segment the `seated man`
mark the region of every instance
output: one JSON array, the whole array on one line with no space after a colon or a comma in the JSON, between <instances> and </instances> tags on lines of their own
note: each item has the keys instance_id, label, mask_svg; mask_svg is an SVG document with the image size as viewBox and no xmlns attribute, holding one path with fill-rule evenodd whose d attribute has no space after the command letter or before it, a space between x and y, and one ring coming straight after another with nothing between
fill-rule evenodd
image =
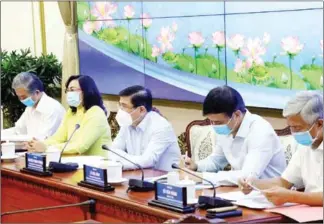
<instances>
[{"instance_id":1,"label":"seated man","mask_svg":"<svg viewBox=\"0 0 324 224\"><path fill-rule=\"evenodd\" d=\"M233 88L227 86L223 86L212 89L204 100L203 107L203 115L209 119L212 126L217 135L216 147L214 149L212 154L207 158L196 163L187 157L185 163L188 168L195 171L204 172L203 177L219 185L237 185L239 178L249 176L253 176L261 178L267 178L279 176L286 166L285 156L280 144L280 140L270 124L260 116L250 113L246 108L243 100L240 94ZM231 165L232 171L222 171L227 164Z\"/></svg>"},{"instance_id":2,"label":"seated man","mask_svg":"<svg viewBox=\"0 0 324 224\"><path fill-rule=\"evenodd\" d=\"M168 171L172 170L171 164L175 163L179 163L180 157L180 150L177 142L177 138L170 123L166 119L156 112L152 111L152 96L150 91L141 86L132 86L121 91L120 94L119 108L116 119L121 128L117 136L112 144L111 149L144 168L148 168L153 167L160 170ZM122 162L123 164L123 169L138 169L138 167L108 152L108 158L113 158Z\"/></svg>"},{"instance_id":3,"label":"seated man","mask_svg":"<svg viewBox=\"0 0 324 224\"><path fill-rule=\"evenodd\" d=\"M289 163L288 166L281 176L276 178L261 180L250 178L240 180L240 185L243 192L247 194L251 192L250 184L262 190L268 200L277 205L283 204L287 202L306 204L313 206L323 206L323 96L315 91L305 91L298 94L288 102L283 112L283 116L287 118L287 122L291 130L293 136L298 143L304 146L296 151ZM290 190L293 186L297 188L305 188L304 192Z\"/></svg>"},{"instance_id":4,"label":"seated man","mask_svg":"<svg viewBox=\"0 0 324 224\"><path fill-rule=\"evenodd\" d=\"M22 72L16 76L13 80L12 87L15 91L16 94L19 99L26 107L24 112L16 123L14 127L7 129L1 131L1 135L7 136L10 135L27 135L36 139L43 140L50 136L54 134L58 128L62 120L65 113L65 109L63 107L59 102L52 98L46 95L43 84L39 78L35 74L28 72Z\"/></svg>"}]
</instances>

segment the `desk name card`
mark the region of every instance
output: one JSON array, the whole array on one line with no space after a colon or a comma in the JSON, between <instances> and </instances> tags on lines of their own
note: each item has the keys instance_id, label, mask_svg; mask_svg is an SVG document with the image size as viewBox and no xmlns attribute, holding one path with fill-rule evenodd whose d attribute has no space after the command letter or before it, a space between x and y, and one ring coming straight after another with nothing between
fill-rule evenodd
<instances>
[{"instance_id":1,"label":"desk name card","mask_svg":"<svg viewBox=\"0 0 324 224\"><path fill-rule=\"evenodd\" d=\"M25 156L25 167L19 171L32 175L39 176L52 176L52 173L46 169L46 155L38 153L26 153Z\"/></svg>"},{"instance_id":2,"label":"desk name card","mask_svg":"<svg viewBox=\"0 0 324 224\"><path fill-rule=\"evenodd\" d=\"M107 185L107 171L108 170L99 168L86 165L84 165L84 181L85 181L92 184L103 187Z\"/></svg>"}]
</instances>

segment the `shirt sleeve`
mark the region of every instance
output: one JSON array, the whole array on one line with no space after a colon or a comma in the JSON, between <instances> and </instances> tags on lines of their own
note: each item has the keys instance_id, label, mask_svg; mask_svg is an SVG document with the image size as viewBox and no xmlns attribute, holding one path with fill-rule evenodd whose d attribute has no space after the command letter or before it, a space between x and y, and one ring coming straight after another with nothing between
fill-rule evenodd
<instances>
[{"instance_id":1,"label":"shirt sleeve","mask_svg":"<svg viewBox=\"0 0 324 224\"><path fill-rule=\"evenodd\" d=\"M242 169L238 170L226 171L221 171L216 174L209 173L203 174L207 179L219 185L237 185L239 179L245 177L252 176L257 178L260 177L268 165L274 154L273 151L279 147L276 138L275 133L264 131L255 131L250 132L247 138L247 143L248 151L243 162Z\"/></svg>"},{"instance_id":2,"label":"shirt sleeve","mask_svg":"<svg viewBox=\"0 0 324 224\"><path fill-rule=\"evenodd\" d=\"M215 149L214 147L213 153L206 158L197 162L198 169L196 170L199 172L217 172L223 169L228 163L228 162L225 156L222 148L218 140L216 143Z\"/></svg>"},{"instance_id":3,"label":"shirt sleeve","mask_svg":"<svg viewBox=\"0 0 324 224\"><path fill-rule=\"evenodd\" d=\"M139 165L143 168L150 168L154 166L158 161L160 157L169 146L175 141L175 137L171 126L169 126L162 129L158 130L153 133L151 138L142 155L138 156L127 154L125 151L121 150L113 150L121 155L126 158ZM131 163L123 159L119 160L123 163L123 168L124 170L131 169L137 169L138 167Z\"/></svg>"},{"instance_id":4,"label":"shirt sleeve","mask_svg":"<svg viewBox=\"0 0 324 224\"><path fill-rule=\"evenodd\" d=\"M282 174L282 178L294 185L294 186L299 188L303 188L304 186L301 174L301 167L302 151L305 149L301 148L299 150L294 153L287 167L283 173Z\"/></svg>"},{"instance_id":5,"label":"shirt sleeve","mask_svg":"<svg viewBox=\"0 0 324 224\"><path fill-rule=\"evenodd\" d=\"M50 137L45 140L45 144L48 145L54 145L57 147L61 149L62 148L61 146L59 147L59 144L65 143L67 141L68 125L67 121L70 112L67 112L64 117L61 123L61 124L55 133Z\"/></svg>"},{"instance_id":6,"label":"shirt sleeve","mask_svg":"<svg viewBox=\"0 0 324 224\"><path fill-rule=\"evenodd\" d=\"M15 126L11 128L7 129L1 131L1 134L6 135L25 135L27 134L26 117L27 109L28 109L27 107L21 116L15 124Z\"/></svg>"}]
</instances>

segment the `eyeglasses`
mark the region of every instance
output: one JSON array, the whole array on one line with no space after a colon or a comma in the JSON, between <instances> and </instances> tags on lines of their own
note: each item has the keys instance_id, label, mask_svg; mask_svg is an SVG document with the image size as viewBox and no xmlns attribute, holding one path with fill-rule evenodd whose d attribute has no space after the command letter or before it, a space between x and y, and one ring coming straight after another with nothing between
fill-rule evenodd
<instances>
[{"instance_id":1,"label":"eyeglasses","mask_svg":"<svg viewBox=\"0 0 324 224\"><path fill-rule=\"evenodd\" d=\"M65 88L65 93L70 92L78 92L79 90L79 92L83 91L79 88L72 88L74 87L66 89Z\"/></svg>"}]
</instances>

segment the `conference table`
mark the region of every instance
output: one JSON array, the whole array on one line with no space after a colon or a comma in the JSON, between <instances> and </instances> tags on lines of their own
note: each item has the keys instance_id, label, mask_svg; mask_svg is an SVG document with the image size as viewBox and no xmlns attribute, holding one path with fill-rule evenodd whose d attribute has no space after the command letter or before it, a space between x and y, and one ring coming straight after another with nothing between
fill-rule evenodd
<instances>
[{"instance_id":1,"label":"conference table","mask_svg":"<svg viewBox=\"0 0 324 224\"><path fill-rule=\"evenodd\" d=\"M148 202L154 198L154 192L126 192L128 186L128 182L115 186L115 190L111 192L102 192L78 186L77 183L83 179L83 169L68 173L55 173L50 177L40 177L22 173L19 170L25 166L25 161L24 157L20 157L13 161L1 164L1 213L21 210L63 205L83 202L93 198L96 202L94 208L91 209L87 206L80 206L61 208L57 209L6 215L1 217L1 223L12 222L18 223L27 222L31 223L40 222L80 222L84 220L92 220L100 222L121 223L119 222L138 223L160 223L168 221L178 222L185 219L188 222L207 222L252 223L259 223L290 222L292 221L278 214L269 213L261 210L254 210L241 207L243 215L239 217L224 218L224 220L216 219L209 220L205 218L206 211L198 208L193 214L187 215L148 205ZM144 169L145 177L154 177L162 175L167 172L151 169ZM128 178L141 178L141 172L137 170L123 172L123 177ZM221 193L233 191L237 191L239 188L231 187L217 187L217 193ZM202 194L207 195L212 195L212 189L205 189L196 191L197 196Z\"/></svg>"}]
</instances>

